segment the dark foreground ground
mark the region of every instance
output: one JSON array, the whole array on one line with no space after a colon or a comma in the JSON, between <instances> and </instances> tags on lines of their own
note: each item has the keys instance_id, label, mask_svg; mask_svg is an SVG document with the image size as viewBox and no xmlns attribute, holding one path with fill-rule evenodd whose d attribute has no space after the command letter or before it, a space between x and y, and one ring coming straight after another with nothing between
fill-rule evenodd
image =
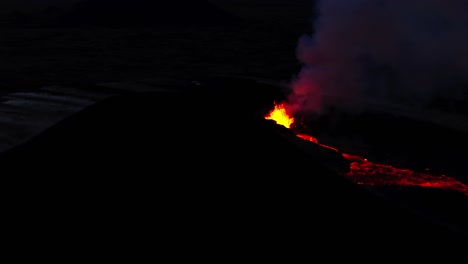
<instances>
[{"instance_id":1,"label":"dark foreground ground","mask_svg":"<svg viewBox=\"0 0 468 264\"><path fill-rule=\"evenodd\" d=\"M0 160L5 182L8 189L6 215L8 230L13 234L11 244L22 243L48 248L41 253L65 253L83 255L95 251L115 257L129 254L132 260L142 255L160 259L169 257L175 260L215 259L244 259L253 253L262 259L280 259L331 257L329 252L352 252L361 258L368 251L385 256L398 258L409 253L421 254L414 247L441 250L448 247L452 250L466 242L466 234L406 208L388 198L352 182L335 172L291 141L293 134L262 117L283 94L268 87L242 85L249 90L249 97L238 91L239 85L232 81L221 89L212 85L188 85L172 91L112 97L86 109L52 127L29 142L3 155Z\"/></svg>"}]
</instances>

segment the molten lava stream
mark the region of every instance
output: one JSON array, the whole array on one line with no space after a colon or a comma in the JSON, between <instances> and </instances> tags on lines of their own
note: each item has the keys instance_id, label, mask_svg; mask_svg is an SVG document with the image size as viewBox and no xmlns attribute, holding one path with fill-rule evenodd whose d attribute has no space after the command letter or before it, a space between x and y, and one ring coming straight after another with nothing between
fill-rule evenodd
<instances>
[{"instance_id":1,"label":"molten lava stream","mask_svg":"<svg viewBox=\"0 0 468 264\"><path fill-rule=\"evenodd\" d=\"M364 158L350 154L342 153L343 157L351 162L350 171L345 175L350 177L355 183L371 186L381 186L385 185L404 186L414 186L438 188L447 190L460 192L468 196L468 186L453 178L443 175L436 176L424 173L415 172L411 170L398 168L388 165L373 163ZM278 124L282 125L289 129L294 122L294 118L288 114L283 104L275 104L274 108L265 118L270 120L274 120ZM339 152L338 149L322 144L314 137L309 135L295 134L300 138L314 143L326 148Z\"/></svg>"}]
</instances>

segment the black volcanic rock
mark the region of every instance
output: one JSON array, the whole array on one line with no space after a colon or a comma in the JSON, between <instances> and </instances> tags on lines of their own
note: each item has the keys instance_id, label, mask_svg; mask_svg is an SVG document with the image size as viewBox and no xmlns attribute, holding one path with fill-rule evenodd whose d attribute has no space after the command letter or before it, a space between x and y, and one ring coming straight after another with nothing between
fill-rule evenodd
<instances>
[{"instance_id":1,"label":"black volcanic rock","mask_svg":"<svg viewBox=\"0 0 468 264\"><path fill-rule=\"evenodd\" d=\"M74 6L60 18L53 22L54 26L65 27L146 27L173 26L214 25L231 24L239 21L237 17L205 0L186 0L164 1L130 0L83 0Z\"/></svg>"},{"instance_id":2,"label":"black volcanic rock","mask_svg":"<svg viewBox=\"0 0 468 264\"><path fill-rule=\"evenodd\" d=\"M376 245L387 253L387 246L398 242L398 248L452 242L459 235L376 194L329 169L326 165L283 136L283 128L255 114L253 93L243 98L233 90L217 90L218 100L213 100L213 91L206 89L178 92L162 92L154 94L119 96L104 100L55 125L25 144L0 156L0 163L4 181L9 187L8 199L13 208L8 214L14 226L20 226L14 236L22 238L21 232L36 237L51 237L69 246L76 243L116 249L132 250L150 247L154 255L153 243L157 244L157 257L174 256L190 259L195 255L208 256L219 254L225 257L247 255L251 248L263 258L277 258L277 254L309 256L312 244L320 256L322 249L351 249L360 251Z\"/></svg>"}]
</instances>

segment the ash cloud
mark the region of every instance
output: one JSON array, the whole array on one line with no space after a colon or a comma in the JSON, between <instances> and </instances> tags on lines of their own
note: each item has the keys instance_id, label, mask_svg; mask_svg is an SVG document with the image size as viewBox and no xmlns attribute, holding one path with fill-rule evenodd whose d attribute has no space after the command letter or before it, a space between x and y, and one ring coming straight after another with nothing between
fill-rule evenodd
<instances>
[{"instance_id":1,"label":"ash cloud","mask_svg":"<svg viewBox=\"0 0 468 264\"><path fill-rule=\"evenodd\" d=\"M402 104L413 107L426 107L432 104L436 98L444 98L448 100L461 100L467 98L468 70L468 0L408 0L404 1L386 0L323 0L317 2L318 15L313 24L314 33L302 36L299 40L297 51L297 57L304 66L291 83L292 91L288 99L287 106L293 114L299 112L321 113L330 106L336 106L350 110L361 110L369 100L381 102Z\"/></svg>"}]
</instances>

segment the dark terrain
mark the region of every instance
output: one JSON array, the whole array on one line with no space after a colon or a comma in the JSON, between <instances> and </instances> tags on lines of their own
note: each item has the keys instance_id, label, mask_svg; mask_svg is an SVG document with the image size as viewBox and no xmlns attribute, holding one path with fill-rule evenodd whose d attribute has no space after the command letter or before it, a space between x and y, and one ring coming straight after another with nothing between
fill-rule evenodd
<instances>
[{"instance_id":1,"label":"dark terrain","mask_svg":"<svg viewBox=\"0 0 468 264\"><path fill-rule=\"evenodd\" d=\"M252 89L248 97L239 92L239 83L226 83L223 89L213 83L181 86L178 92L163 92L111 97L86 109L53 126L24 145L15 148L1 156L2 170L9 176L3 180L9 187L9 204L13 206L9 219L18 234L30 234L39 239L43 237L92 245L106 243L102 247L136 248L148 246L148 239L161 251L181 259L189 256L177 254L182 250L191 256L242 255L253 250L256 254L289 258L290 252L323 254L319 249L330 247L341 250L356 250L362 246L383 253L397 241L398 247L423 246L440 250L449 245L455 245L466 240L465 232L440 223L368 188L356 184L315 159L299 145L291 143L296 137L292 132L263 118L266 109L271 109L273 100L282 98L281 92L244 82L244 89Z\"/></svg>"},{"instance_id":2,"label":"dark terrain","mask_svg":"<svg viewBox=\"0 0 468 264\"><path fill-rule=\"evenodd\" d=\"M285 98L284 90L230 78L219 81L215 75L252 76L287 82L301 68L295 57L296 38L311 30L308 21L268 19L264 18L226 25L167 26L155 28L51 28L35 27L2 29L0 41L2 91L32 90L46 84L63 84L95 89L94 83L111 81L150 80L157 86L160 79L179 80L179 85L165 85L172 91L137 92L108 98L56 124L27 143L2 154L0 160L8 193L8 225L15 243L28 236L30 243L40 245L51 239L52 252L70 252L85 246L114 256L137 250L154 252L153 257L191 260L200 258L217 259L245 259L251 252L261 259L280 259L330 257L329 250L350 251L362 258L372 252L400 258L407 253L421 254L413 247L424 246L426 251L461 245L467 238L465 231L438 222L428 216L412 210L376 191L356 184L311 156L300 144L291 144L296 138L292 132L263 118L275 102ZM132 252L129 257L133 262L140 254Z\"/></svg>"}]
</instances>

